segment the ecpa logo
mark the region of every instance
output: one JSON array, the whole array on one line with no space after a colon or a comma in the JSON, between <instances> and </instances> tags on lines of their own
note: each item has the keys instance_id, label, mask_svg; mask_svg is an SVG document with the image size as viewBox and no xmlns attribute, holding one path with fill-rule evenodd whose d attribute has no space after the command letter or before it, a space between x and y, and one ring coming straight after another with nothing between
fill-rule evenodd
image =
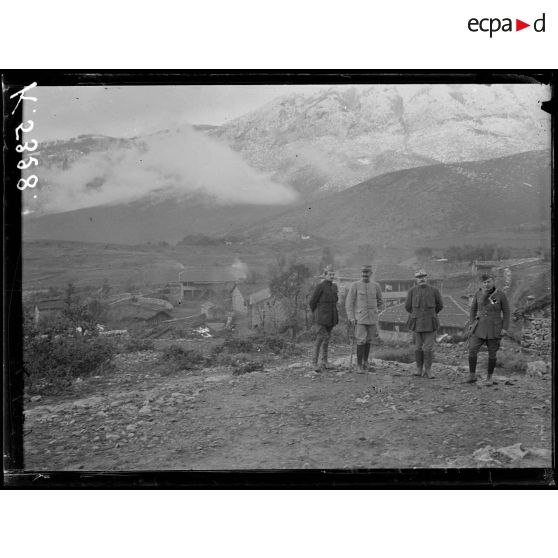
<instances>
[{"instance_id":1,"label":"ecpa logo","mask_svg":"<svg viewBox=\"0 0 558 558\"><path fill-rule=\"evenodd\" d=\"M468 29L472 32L488 32L490 39L495 32L514 32L512 18L484 18L480 19L472 18L468 22ZM545 12L542 16L534 21L532 27L535 32L545 32ZM515 31L520 31L532 25L516 18L515 21Z\"/></svg>"}]
</instances>

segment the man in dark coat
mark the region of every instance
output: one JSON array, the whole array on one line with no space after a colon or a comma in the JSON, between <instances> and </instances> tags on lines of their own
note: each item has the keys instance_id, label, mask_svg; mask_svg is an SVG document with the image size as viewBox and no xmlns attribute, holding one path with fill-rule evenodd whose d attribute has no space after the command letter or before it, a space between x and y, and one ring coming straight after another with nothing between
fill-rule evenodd
<instances>
[{"instance_id":1,"label":"man in dark coat","mask_svg":"<svg viewBox=\"0 0 558 558\"><path fill-rule=\"evenodd\" d=\"M331 332L334 326L338 324L338 312L337 308L338 296L338 292L337 285L333 284L334 275L334 271L327 267L324 271L324 279L315 289L309 301L309 305L314 315L314 319L317 329L317 335L314 349L313 360L313 365L316 373L328 368L328 349ZM321 367L319 364L320 346L322 349Z\"/></svg>"},{"instance_id":2,"label":"man in dark coat","mask_svg":"<svg viewBox=\"0 0 558 558\"><path fill-rule=\"evenodd\" d=\"M367 370L374 370L368 364L371 342L378 340L378 314L384 307L380 284L370 280L372 273L371 265L364 265L361 270L361 280L353 283L350 288L345 301L347 315L349 322L354 328L354 336L356 341L357 359L357 373L363 373Z\"/></svg>"},{"instance_id":3,"label":"man in dark coat","mask_svg":"<svg viewBox=\"0 0 558 558\"><path fill-rule=\"evenodd\" d=\"M410 314L407 324L408 329L414 332L415 346L415 356L417 371L412 375L433 378L430 371L432 367L434 343L437 330L439 326L437 315L443 308L443 299L438 289L426 283L427 272L421 269L415 273L417 285L409 290L405 305L406 311Z\"/></svg>"},{"instance_id":4,"label":"man in dark coat","mask_svg":"<svg viewBox=\"0 0 558 558\"><path fill-rule=\"evenodd\" d=\"M500 345L500 340L508 331L510 315L510 307L505 293L495 288L494 276L485 273L481 277L483 287L476 292L470 308L469 345L469 377L465 383L473 383L477 381L476 370L478 352L482 345L486 343L488 350L488 361L486 385L493 385L492 377L496 364L496 355Z\"/></svg>"}]
</instances>

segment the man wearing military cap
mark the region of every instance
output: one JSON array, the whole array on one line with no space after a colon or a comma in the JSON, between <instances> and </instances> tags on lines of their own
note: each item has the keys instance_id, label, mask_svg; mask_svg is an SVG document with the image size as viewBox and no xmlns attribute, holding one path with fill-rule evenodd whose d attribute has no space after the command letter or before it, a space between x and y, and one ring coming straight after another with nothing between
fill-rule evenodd
<instances>
[{"instance_id":1,"label":"man wearing military cap","mask_svg":"<svg viewBox=\"0 0 558 558\"><path fill-rule=\"evenodd\" d=\"M370 369L368 363L370 351L370 347L372 340L378 337L378 314L384 307L380 285L370 280L372 269L370 265L364 265L361 270L361 279L351 285L346 298L346 309L348 320L354 328L354 333L357 346L357 363L359 373Z\"/></svg>"},{"instance_id":2,"label":"man wearing military cap","mask_svg":"<svg viewBox=\"0 0 558 558\"><path fill-rule=\"evenodd\" d=\"M415 356L417 371L412 375L432 378L431 370L435 337L439 324L437 315L443 308L443 299L438 289L426 283L427 272L423 269L419 269L415 274L417 285L408 291L405 308L410 315L407 324L408 329L414 332L415 346Z\"/></svg>"},{"instance_id":3,"label":"man wearing military cap","mask_svg":"<svg viewBox=\"0 0 558 558\"><path fill-rule=\"evenodd\" d=\"M488 361L486 385L493 385L492 377L496 364L496 355L500 345L500 340L508 331L510 315L510 307L505 293L495 288L494 277L490 274L483 274L481 278L482 286L475 294L470 308L469 345L469 377L465 383L473 383L477 381L476 373L477 355L482 345L486 343L488 350Z\"/></svg>"},{"instance_id":4,"label":"man wearing military cap","mask_svg":"<svg viewBox=\"0 0 558 558\"><path fill-rule=\"evenodd\" d=\"M314 320L317 327L317 333L313 357L313 362L314 370L317 372L328 368L328 349L331 333L333 328L338 322L338 312L337 308L338 296L338 291L337 286L333 281L335 273L331 267L326 267L323 273L323 281L317 285L310 299L309 304L314 316ZM320 348L322 348L321 366L319 363Z\"/></svg>"}]
</instances>

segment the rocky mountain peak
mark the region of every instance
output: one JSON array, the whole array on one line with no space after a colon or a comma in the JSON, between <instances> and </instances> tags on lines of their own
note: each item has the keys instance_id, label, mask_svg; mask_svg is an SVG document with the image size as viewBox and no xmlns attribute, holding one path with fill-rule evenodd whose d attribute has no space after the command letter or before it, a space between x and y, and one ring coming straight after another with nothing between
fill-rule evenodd
<instances>
[{"instance_id":1,"label":"rocky mountain peak","mask_svg":"<svg viewBox=\"0 0 558 558\"><path fill-rule=\"evenodd\" d=\"M540 108L540 101L545 99L545 90L536 86L519 84L493 85L404 85L324 86L323 90L308 95L296 94L283 96L246 115L208 132L241 153L251 165L274 174L274 179L289 184L310 196L325 190L342 190L368 178L391 171L431 164L479 160L550 147L550 118Z\"/></svg>"}]
</instances>

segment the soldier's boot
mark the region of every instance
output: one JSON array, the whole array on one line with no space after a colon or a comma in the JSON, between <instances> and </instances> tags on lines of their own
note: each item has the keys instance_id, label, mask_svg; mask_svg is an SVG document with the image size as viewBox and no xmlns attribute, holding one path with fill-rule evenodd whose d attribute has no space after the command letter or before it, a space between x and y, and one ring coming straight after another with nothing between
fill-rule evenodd
<instances>
[{"instance_id":1,"label":"soldier's boot","mask_svg":"<svg viewBox=\"0 0 558 558\"><path fill-rule=\"evenodd\" d=\"M322 348L322 353L321 366L322 370L326 370L331 368L328 362L328 357L329 339L323 341Z\"/></svg>"},{"instance_id":2,"label":"soldier's boot","mask_svg":"<svg viewBox=\"0 0 558 558\"><path fill-rule=\"evenodd\" d=\"M477 381L476 372L477 359L476 355L472 357L470 354L469 359L469 375L468 379L465 380L464 383L474 383Z\"/></svg>"},{"instance_id":3,"label":"soldier's boot","mask_svg":"<svg viewBox=\"0 0 558 558\"><path fill-rule=\"evenodd\" d=\"M357 373L364 373L363 364L364 349L364 345L357 345L356 347L357 363Z\"/></svg>"},{"instance_id":4,"label":"soldier's boot","mask_svg":"<svg viewBox=\"0 0 558 558\"><path fill-rule=\"evenodd\" d=\"M431 351L423 351L424 355L424 369L423 376L429 379L431 379L435 377L431 374L431 370L433 358L433 352Z\"/></svg>"},{"instance_id":5,"label":"soldier's boot","mask_svg":"<svg viewBox=\"0 0 558 558\"><path fill-rule=\"evenodd\" d=\"M369 359L371 345L369 342L363 345L363 369L366 370L371 371L375 371L374 367L368 363Z\"/></svg>"},{"instance_id":6,"label":"soldier's boot","mask_svg":"<svg viewBox=\"0 0 558 558\"><path fill-rule=\"evenodd\" d=\"M496 358L489 358L488 361L487 376L485 384L487 386L491 386L495 384L497 382L494 382L492 378L493 374L496 364Z\"/></svg>"},{"instance_id":7,"label":"soldier's boot","mask_svg":"<svg viewBox=\"0 0 558 558\"><path fill-rule=\"evenodd\" d=\"M314 347L313 360L312 365L313 363L313 369L317 372L321 372L321 368L319 364L319 358L320 348L323 342L322 338L318 337L316 340Z\"/></svg>"},{"instance_id":8,"label":"soldier's boot","mask_svg":"<svg viewBox=\"0 0 558 558\"><path fill-rule=\"evenodd\" d=\"M415 359L417 368L416 372L413 373L413 376L419 376L419 377L423 375L424 357L424 353L422 349L420 350L416 350L415 353Z\"/></svg>"}]
</instances>

